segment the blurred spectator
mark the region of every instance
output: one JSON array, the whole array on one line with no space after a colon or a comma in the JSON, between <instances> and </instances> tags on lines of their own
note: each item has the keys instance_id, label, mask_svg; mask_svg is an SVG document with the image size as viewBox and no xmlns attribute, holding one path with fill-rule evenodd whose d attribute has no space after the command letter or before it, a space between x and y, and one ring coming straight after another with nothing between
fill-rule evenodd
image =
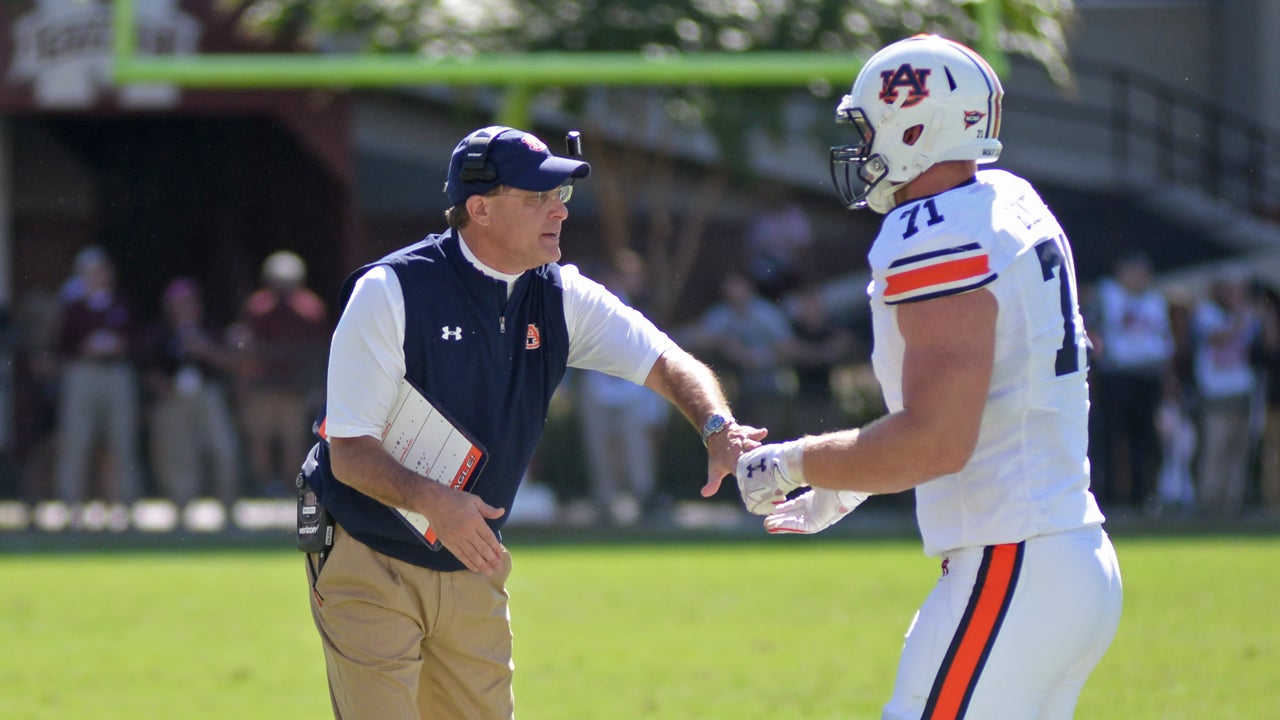
<instances>
[{"instance_id":1,"label":"blurred spectator","mask_svg":"<svg viewBox=\"0 0 1280 720\"><path fill-rule=\"evenodd\" d=\"M759 296L748 279L739 273L730 273L723 278L721 285L722 301L707 311L697 323L688 342L690 348L726 362L725 372L734 396L733 406L739 421L758 427L777 428L786 399L782 377L793 336L787 316L777 304Z\"/></svg>"},{"instance_id":2,"label":"blurred spectator","mask_svg":"<svg viewBox=\"0 0 1280 720\"><path fill-rule=\"evenodd\" d=\"M25 292L18 303L15 316L17 346L15 360L15 458L21 465L20 498L33 503L51 495L48 485L55 453L59 376L55 345L59 331L60 304L54 291L35 287Z\"/></svg>"},{"instance_id":3,"label":"blurred spectator","mask_svg":"<svg viewBox=\"0 0 1280 720\"><path fill-rule=\"evenodd\" d=\"M1200 298L1195 291L1180 285L1170 285L1164 288L1164 295L1168 309L1169 321L1173 345L1173 352L1167 375L1171 375L1171 384L1166 385L1166 390L1175 390L1181 396L1184 403L1194 404L1195 394L1195 379L1194 366L1195 344L1193 336L1193 326L1195 311Z\"/></svg>"},{"instance_id":4,"label":"blurred spectator","mask_svg":"<svg viewBox=\"0 0 1280 720\"><path fill-rule=\"evenodd\" d=\"M162 297L164 319L151 328L144 342L143 367L150 398L150 454L156 479L168 498L181 508L196 498L208 475L208 488L229 509L240 493L240 456L233 415L228 404L226 379L233 370L237 359L218 334L206 327L200 287L190 278L179 278L170 282Z\"/></svg>"},{"instance_id":5,"label":"blurred spectator","mask_svg":"<svg viewBox=\"0 0 1280 720\"><path fill-rule=\"evenodd\" d=\"M1242 513L1248 484L1252 444L1251 413L1258 381L1250 361L1251 349L1261 333L1261 322L1250 302L1248 284L1245 276L1233 273L1217 279L1211 286L1209 298L1197 305L1192 327L1196 341L1195 373L1199 407L1201 442L1197 468L1197 497L1200 509L1217 516L1234 516Z\"/></svg>"},{"instance_id":6,"label":"blurred spectator","mask_svg":"<svg viewBox=\"0 0 1280 720\"><path fill-rule=\"evenodd\" d=\"M1153 285L1152 269L1146 256L1136 254L1123 257L1115 266L1113 276L1099 281L1097 293L1097 325L1095 338L1094 411L1097 432L1092 433L1095 476L1100 482L1094 483L1100 501L1143 508L1154 488L1161 454L1156 427L1156 412L1162 399L1164 376L1169 369L1174 348L1167 301Z\"/></svg>"},{"instance_id":7,"label":"blurred spectator","mask_svg":"<svg viewBox=\"0 0 1280 720\"><path fill-rule=\"evenodd\" d=\"M794 341L788 347L788 361L796 376L796 393L792 403L792 427L784 433L786 437L825 433L845 425L839 419L840 408L832 384L832 372L837 367L852 360L857 343L853 333L832 320L828 302L817 285L805 285L797 295L790 314L790 320Z\"/></svg>"},{"instance_id":8,"label":"blurred spectator","mask_svg":"<svg viewBox=\"0 0 1280 720\"><path fill-rule=\"evenodd\" d=\"M16 376L16 364L18 341L18 331L15 318L8 305L0 301L0 390L0 454L0 498L17 497L18 477L14 470L18 467L15 461L15 427L12 423L16 409L16 395L14 391Z\"/></svg>"},{"instance_id":9,"label":"blurred spectator","mask_svg":"<svg viewBox=\"0 0 1280 720\"><path fill-rule=\"evenodd\" d=\"M748 261L747 269L751 280L761 295L770 300L777 301L804 281L807 252L813 241L812 227L808 215L794 200L786 189L773 182L757 190L759 213L748 227L745 238Z\"/></svg>"},{"instance_id":10,"label":"blurred spectator","mask_svg":"<svg viewBox=\"0 0 1280 720\"><path fill-rule=\"evenodd\" d=\"M293 479L309 442L311 422L322 401L329 329L328 312L322 299L304 286L307 266L297 254L279 250L265 258L261 270L263 286L248 298L241 309L240 320L232 334L235 343L245 353L240 368L240 394L238 398L255 493L276 496L291 492Z\"/></svg>"},{"instance_id":11,"label":"blurred spectator","mask_svg":"<svg viewBox=\"0 0 1280 720\"><path fill-rule=\"evenodd\" d=\"M138 447L139 403L137 380L132 356L134 327L129 307L116 288L115 266L103 249L89 246L77 255L74 262L74 282L68 282L55 345L61 364L61 394L58 415L58 439L54 473L57 496L70 507L78 507L88 499L92 464L100 435L107 439L109 464L104 498L112 504L131 503L141 491Z\"/></svg>"},{"instance_id":12,"label":"blurred spectator","mask_svg":"<svg viewBox=\"0 0 1280 720\"><path fill-rule=\"evenodd\" d=\"M589 468L592 499L601 518L612 524L630 524L635 521L662 522L670 500L662 495L656 481L656 464L658 443L666 422L669 406L665 400L644 386L605 373L585 371L580 374L577 397L579 414ZM645 267L640 255L624 251L601 277L601 282L625 303L635 308L646 285Z\"/></svg>"},{"instance_id":13,"label":"blurred spectator","mask_svg":"<svg viewBox=\"0 0 1280 720\"><path fill-rule=\"evenodd\" d=\"M1270 286L1264 285L1259 287L1260 342L1255 344L1255 363L1259 371L1259 380L1263 385L1263 415L1259 454L1259 499L1264 510L1271 514L1280 515L1280 291Z\"/></svg>"},{"instance_id":14,"label":"blurred spectator","mask_svg":"<svg viewBox=\"0 0 1280 720\"><path fill-rule=\"evenodd\" d=\"M1197 433L1190 407L1190 400L1180 386L1173 373L1166 373L1165 391L1156 415L1156 422L1162 453L1157 485L1158 509L1163 512L1187 513L1195 507L1195 497L1192 464L1196 448Z\"/></svg>"},{"instance_id":15,"label":"blurred spectator","mask_svg":"<svg viewBox=\"0 0 1280 720\"><path fill-rule=\"evenodd\" d=\"M1177 285L1166 287L1164 294L1168 308L1174 351L1168 370L1164 373L1162 399L1156 415L1156 423L1162 454L1156 489L1156 510L1181 514L1191 512L1195 506L1193 463L1198 443L1194 366L1193 319L1197 298L1191 290Z\"/></svg>"}]
</instances>

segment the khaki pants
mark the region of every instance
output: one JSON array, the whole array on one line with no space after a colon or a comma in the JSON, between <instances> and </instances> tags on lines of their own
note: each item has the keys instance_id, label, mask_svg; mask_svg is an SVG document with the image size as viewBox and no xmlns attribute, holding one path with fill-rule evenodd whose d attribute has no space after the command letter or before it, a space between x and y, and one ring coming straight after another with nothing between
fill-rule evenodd
<instances>
[{"instance_id":1,"label":"khaki pants","mask_svg":"<svg viewBox=\"0 0 1280 720\"><path fill-rule=\"evenodd\" d=\"M514 717L512 639L505 582L511 570L510 554L504 554L504 568L491 577L467 571L439 572L407 564L375 552L338 528L335 542L311 596L312 613L324 648L332 706L337 720L411 720L442 719L509 720ZM308 557L308 578L313 580L314 557Z\"/></svg>"}]
</instances>

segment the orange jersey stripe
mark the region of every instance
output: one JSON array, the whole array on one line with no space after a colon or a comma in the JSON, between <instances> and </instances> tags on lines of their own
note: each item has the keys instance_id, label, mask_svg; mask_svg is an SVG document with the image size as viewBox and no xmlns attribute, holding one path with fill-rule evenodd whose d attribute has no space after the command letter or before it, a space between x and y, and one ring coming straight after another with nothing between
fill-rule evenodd
<instances>
[{"instance_id":1,"label":"orange jersey stripe","mask_svg":"<svg viewBox=\"0 0 1280 720\"><path fill-rule=\"evenodd\" d=\"M1005 544L991 547L979 575L980 587L976 587L968 609L941 669L924 716L928 720L957 720L963 717L979 674L992 645L1016 583L1022 549L1020 544Z\"/></svg>"},{"instance_id":2,"label":"orange jersey stripe","mask_svg":"<svg viewBox=\"0 0 1280 720\"><path fill-rule=\"evenodd\" d=\"M958 259L888 275L885 293L886 297L907 293L929 286L954 282L976 277L989 273L989 257L985 254L978 256Z\"/></svg>"}]
</instances>

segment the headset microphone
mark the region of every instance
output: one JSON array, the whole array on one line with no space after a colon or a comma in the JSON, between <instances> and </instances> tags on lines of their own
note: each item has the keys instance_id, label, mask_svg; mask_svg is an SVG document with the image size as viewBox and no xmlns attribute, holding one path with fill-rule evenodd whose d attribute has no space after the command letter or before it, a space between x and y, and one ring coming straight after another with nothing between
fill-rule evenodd
<instances>
[{"instance_id":1,"label":"headset microphone","mask_svg":"<svg viewBox=\"0 0 1280 720\"><path fill-rule=\"evenodd\" d=\"M579 131L574 130L567 133L566 138L566 142L567 154L574 159L581 159L583 154L581 135Z\"/></svg>"}]
</instances>

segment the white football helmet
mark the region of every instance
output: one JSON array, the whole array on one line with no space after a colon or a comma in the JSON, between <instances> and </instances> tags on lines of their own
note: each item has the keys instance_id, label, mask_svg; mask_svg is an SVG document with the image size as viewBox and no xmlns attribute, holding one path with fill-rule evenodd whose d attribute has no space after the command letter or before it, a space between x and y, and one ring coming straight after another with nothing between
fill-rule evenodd
<instances>
[{"instance_id":1,"label":"white football helmet","mask_svg":"<svg viewBox=\"0 0 1280 720\"><path fill-rule=\"evenodd\" d=\"M859 136L859 143L830 148L831 177L841 199L849 209L868 207L882 215L895 207L895 193L937 162L971 159L983 164L997 160L1002 148L998 138L1001 117L1002 85L991 67L979 54L961 44L933 35L919 35L887 45L868 60L837 108L837 123L852 123Z\"/></svg>"}]
</instances>

